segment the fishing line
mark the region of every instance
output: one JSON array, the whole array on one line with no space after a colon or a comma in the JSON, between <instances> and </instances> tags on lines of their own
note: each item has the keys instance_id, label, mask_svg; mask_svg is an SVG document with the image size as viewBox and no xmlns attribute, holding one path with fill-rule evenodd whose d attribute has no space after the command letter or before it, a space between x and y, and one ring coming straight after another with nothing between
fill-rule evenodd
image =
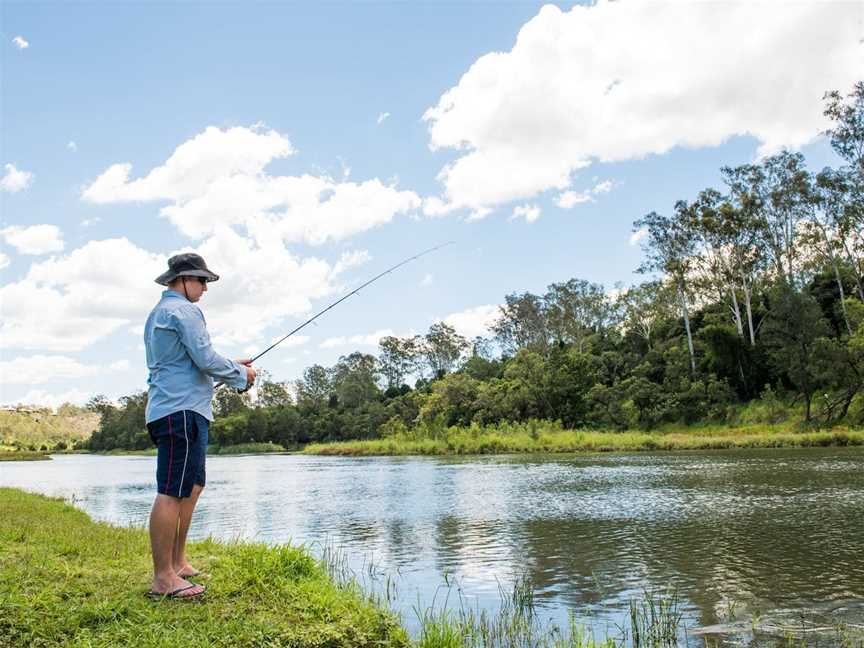
<instances>
[{"instance_id":1,"label":"fishing line","mask_svg":"<svg viewBox=\"0 0 864 648\"><path fill-rule=\"evenodd\" d=\"M319 317L346 299L358 293L363 289L384 276L392 272L402 266L425 255L450 245L455 244L453 240L448 242L432 247L404 260L380 273L367 281L355 289L346 294L298 326L255 356L250 360L250 364L257 360L284 341L311 323ZM215 386L220 386L224 383L219 383Z\"/></svg>"}]
</instances>

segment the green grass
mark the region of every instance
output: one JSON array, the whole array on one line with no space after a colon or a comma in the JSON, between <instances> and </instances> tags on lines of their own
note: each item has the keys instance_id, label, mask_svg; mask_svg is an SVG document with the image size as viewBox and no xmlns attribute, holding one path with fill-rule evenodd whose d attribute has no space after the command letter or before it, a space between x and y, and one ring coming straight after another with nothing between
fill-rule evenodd
<instances>
[{"instance_id":1,"label":"green grass","mask_svg":"<svg viewBox=\"0 0 864 648\"><path fill-rule=\"evenodd\" d=\"M381 439L306 445L304 452L308 454L357 456L372 455L456 455L522 453L558 453L581 452L696 450L746 448L815 447L864 445L864 431L841 428L813 431L799 431L790 425L757 424L733 426L669 427L653 432L633 431L622 432L581 430L564 430L557 422L530 421L522 423L505 423L495 426L481 427L417 428L408 432Z\"/></svg>"},{"instance_id":2,"label":"green grass","mask_svg":"<svg viewBox=\"0 0 864 648\"><path fill-rule=\"evenodd\" d=\"M252 454L271 453L286 452L286 448L278 444L272 443L246 443L226 446L218 446L212 445L208 447L208 454L213 455Z\"/></svg>"},{"instance_id":3,"label":"green grass","mask_svg":"<svg viewBox=\"0 0 864 648\"><path fill-rule=\"evenodd\" d=\"M21 451L12 451L10 452L0 451L0 462L7 461L29 461L50 460L51 458L48 454L39 452Z\"/></svg>"},{"instance_id":4,"label":"green grass","mask_svg":"<svg viewBox=\"0 0 864 648\"><path fill-rule=\"evenodd\" d=\"M346 647L407 647L408 637L393 614L371 603L355 584L335 584L323 567L302 548L246 543L197 542L189 546L191 562L211 575L204 601L151 601L144 596L150 584L151 564L146 530L121 528L91 521L86 514L61 501L10 489L0 489L0 646L174 647L237 646Z\"/></svg>"}]
</instances>

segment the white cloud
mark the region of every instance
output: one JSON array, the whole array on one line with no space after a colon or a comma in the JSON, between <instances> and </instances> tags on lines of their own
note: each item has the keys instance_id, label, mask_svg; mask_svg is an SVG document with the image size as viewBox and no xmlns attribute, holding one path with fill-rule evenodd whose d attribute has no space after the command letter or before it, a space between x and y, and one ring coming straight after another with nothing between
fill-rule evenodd
<instances>
[{"instance_id":1,"label":"white cloud","mask_svg":"<svg viewBox=\"0 0 864 648\"><path fill-rule=\"evenodd\" d=\"M90 242L66 255L33 264L24 279L0 287L0 301L3 305L3 317L0 321L0 348L45 350L55 352L79 351L120 329L130 330L137 334L149 311L158 300L161 289L153 280L166 269L166 255L150 253L122 238ZM314 300L333 294L341 289L341 273L364 258L362 253L348 253L335 265L314 257L300 258L290 252L279 239L259 244L227 228L222 228L195 249L222 278L210 286L199 304L207 317L208 328L218 351L226 345L256 345L262 348L261 337L270 326L286 327L285 322L310 312ZM302 335L288 346L307 341Z\"/></svg>"},{"instance_id":2,"label":"white cloud","mask_svg":"<svg viewBox=\"0 0 864 648\"><path fill-rule=\"evenodd\" d=\"M632 233L629 239L630 245L636 245L646 236L648 232L647 228L644 227Z\"/></svg>"},{"instance_id":3,"label":"white cloud","mask_svg":"<svg viewBox=\"0 0 864 648\"><path fill-rule=\"evenodd\" d=\"M130 181L131 163L113 164L82 192L83 199L96 203L167 200L171 203L160 210L183 234L199 240L226 226L241 225L262 245L274 239L315 244L339 240L390 222L397 215L416 211L422 204L417 194L384 184L377 178L360 182L337 181L327 176L270 176L264 168L273 161L290 156L295 151L288 139L275 131L237 127L225 130L209 126L204 132L180 145L164 164L152 170L142 178Z\"/></svg>"},{"instance_id":4,"label":"white cloud","mask_svg":"<svg viewBox=\"0 0 864 648\"><path fill-rule=\"evenodd\" d=\"M388 117L389 119L390 113L388 112L383 112L378 115L377 120L377 124L379 125L384 122Z\"/></svg>"},{"instance_id":5,"label":"white cloud","mask_svg":"<svg viewBox=\"0 0 864 648\"><path fill-rule=\"evenodd\" d=\"M33 264L23 280L0 286L0 301L3 305L3 317L0 321L0 348L19 349L40 349L65 352L81 350L118 329L142 321L158 297L159 290L152 280L165 268L165 256L148 253L123 238L90 242L66 255Z\"/></svg>"},{"instance_id":6,"label":"white cloud","mask_svg":"<svg viewBox=\"0 0 864 648\"><path fill-rule=\"evenodd\" d=\"M94 217L86 219L85 219L80 222L80 226L84 227L88 227L93 225L97 223L101 220L99 217Z\"/></svg>"},{"instance_id":7,"label":"white cloud","mask_svg":"<svg viewBox=\"0 0 864 648\"><path fill-rule=\"evenodd\" d=\"M9 256L1 252L0 253L0 270L4 269L9 266L11 262Z\"/></svg>"},{"instance_id":8,"label":"white cloud","mask_svg":"<svg viewBox=\"0 0 864 648\"><path fill-rule=\"evenodd\" d=\"M67 143L67 149L73 152L77 152L78 148L76 142L71 140Z\"/></svg>"},{"instance_id":9,"label":"white cloud","mask_svg":"<svg viewBox=\"0 0 864 648\"><path fill-rule=\"evenodd\" d=\"M512 214L511 219L515 219L521 217L525 219L527 223L531 224L538 220L541 214L541 208L537 205L526 205L528 204L515 207Z\"/></svg>"},{"instance_id":10,"label":"white cloud","mask_svg":"<svg viewBox=\"0 0 864 648\"><path fill-rule=\"evenodd\" d=\"M61 230L56 226L44 224L29 226L10 226L0 230L0 234L8 244L14 247L20 254L33 255L40 255L63 250L64 246Z\"/></svg>"},{"instance_id":11,"label":"white cloud","mask_svg":"<svg viewBox=\"0 0 864 648\"><path fill-rule=\"evenodd\" d=\"M495 305L480 305L463 311L451 314L443 318L444 323L450 325L460 334L469 339L479 336L485 336L489 334L491 326L497 318L499 314L499 306Z\"/></svg>"},{"instance_id":12,"label":"white cloud","mask_svg":"<svg viewBox=\"0 0 864 648\"><path fill-rule=\"evenodd\" d=\"M431 273L427 273L423 278L420 283L420 287L425 287L429 286L433 284L433 277Z\"/></svg>"},{"instance_id":13,"label":"white cloud","mask_svg":"<svg viewBox=\"0 0 864 648\"><path fill-rule=\"evenodd\" d=\"M346 336L331 337L319 344L319 348L332 348L345 346L349 346L377 347L381 338L388 336L393 336L396 334L390 329L382 329L369 334L360 334L346 337Z\"/></svg>"},{"instance_id":14,"label":"white cloud","mask_svg":"<svg viewBox=\"0 0 864 648\"><path fill-rule=\"evenodd\" d=\"M28 391L25 395L12 404L29 405L43 407L48 407L55 410L65 403L70 403L76 405L83 405L87 403L93 394L74 388L70 390L57 393L48 392L44 390L37 389Z\"/></svg>"},{"instance_id":15,"label":"white cloud","mask_svg":"<svg viewBox=\"0 0 864 648\"><path fill-rule=\"evenodd\" d=\"M19 50L23 50L29 48L29 42L22 37L23 36L18 35L13 38L12 42Z\"/></svg>"},{"instance_id":16,"label":"white cloud","mask_svg":"<svg viewBox=\"0 0 864 648\"><path fill-rule=\"evenodd\" d=\"M27 357L20 357L7 361L0 361L0 384L11 385L35 385L60 380L75 379L128 369L129 365L128 360L123 360L113 363L107 367L94 364L83 364L73 358L57 355L34 355Z\"/></svg>"},{"instance_id":17,"label":"white cloud","mask_svg":"<svg viewBox=\"0 0 864 648\"><path fill-rule=\"evenodd\" d=\"M861 74L860 3L848 2L679 2L598 0L595 4L577 5L565 13L553 5L544 6L520 31L511 51L485 54L425 114L432 149L452 148L460 152L457 159L443 168L438 176L445 189L441 201L425 203L430 212L466 207L476 212L552 189L567 190L573 172L595 161L618 161L665 153L674 147L715 147L734 135L750 135L759 141L761 153L808 144L826 127L821 96L828 89L848 91Z\"/></svg>"},{"instance_id":18,"label":"white cloud","mask_svg":"<svg viewBox=\"0 0 864 648\"><path fill-rule=\"evenodd\" d=\"M15 193L28 187L32 182L34 177L33 173L17 169L14 164L8 163L4 165L6 173L0 180L0 190L11 193Z\"/></svg>"},{"instance_id":19,"label":"white cloud","mask_svg":"<svg viewBox=\"0 0 864 648\"><path fill-rule=\"evenodd\" d=\"M596 184L592 189L579 192L571 190L563 192L556 197L556 205L564 209L569 209L578 204L596 201L594 196L607 193L613 188L614 184L611 180L606 180Z\"/></svg>"}]
</instances>

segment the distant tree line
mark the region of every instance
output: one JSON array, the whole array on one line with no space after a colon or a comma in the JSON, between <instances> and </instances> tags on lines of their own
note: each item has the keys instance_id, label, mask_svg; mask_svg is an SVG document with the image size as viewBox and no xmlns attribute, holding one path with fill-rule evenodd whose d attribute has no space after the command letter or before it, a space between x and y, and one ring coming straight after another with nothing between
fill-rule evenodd
<instances>
[{"instance_id":1,"label":"distant tree line","mask_svg":"<svg viewBox=\"0 0 864 648\"><path fill-rule=\"evenodd\" d=\"M333 367L313 365L293 384L272 382L265 374L259 382L257 403L228 389L217 389L211 442L222 445L270 441L288 446L315 441L374 438L418 425L470 425L534 419L559 420L565 427L650 428L666 423L739 420L743 413L761 412L768 423L796 411L804 424L863 423L864 414L864 82L859 82L848 96L827 92L825 112L833 124L826 134L843 164L812 173L800 153L781 152L750 164L722 168L722 188L706 188L690 199L677 201L669 213L650 212L633 223L645 253L643 283L611 289L578 278L551 284L544 294L516 293L506 295L488 338L465 339L443 321L432 325L426 335L381 338L377 356L358 352L341 357ZM143 423L145 393L122 398L119 407L97 398L88 406L101 412L102 424L89 443L92 450L149 447Z\"/></svg>"}]
</instances>

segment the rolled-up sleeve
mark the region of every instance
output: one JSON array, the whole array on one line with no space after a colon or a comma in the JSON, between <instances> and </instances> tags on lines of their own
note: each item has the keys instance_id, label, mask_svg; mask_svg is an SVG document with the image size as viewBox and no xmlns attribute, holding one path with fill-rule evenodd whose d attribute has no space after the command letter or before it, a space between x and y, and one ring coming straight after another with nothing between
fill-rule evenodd
<instances>
[{"instance_id":1,"label":"rolled-up sleeve","mask_svg":"<svg viewBox=\"0 0 864 648\"><path fill-rule=\"evenodd\" d=\"M245 388L247 383L247 372L244 366L215 352L212 346L203 315L199 309L193 306L188 306L177 311L175 315L176 321L176 329L182 343L193 362L200 370L213 378L218 379L230 386L240 389Z\"/></svg>"}]
</instances>

